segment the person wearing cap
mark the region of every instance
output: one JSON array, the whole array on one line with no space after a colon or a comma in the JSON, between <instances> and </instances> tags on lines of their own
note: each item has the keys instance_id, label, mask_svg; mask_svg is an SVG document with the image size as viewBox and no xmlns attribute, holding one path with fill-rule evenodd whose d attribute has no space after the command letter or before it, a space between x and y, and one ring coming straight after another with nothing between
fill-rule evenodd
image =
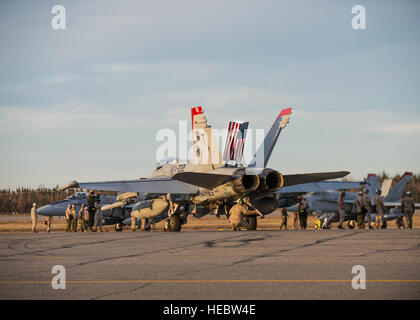
<instances>
[{"instance_id":1,"label":"person wearing cap","mask_svg":"<svg viewBox=\"0 0 420 320\"><path fill-rule=\"evenodd\" d=\"M414 213L415 207L415 203L410 191L407 191L404 198L401 203L402 207L402 211L404 215L406 227L411 229L412 227L412 217Z\"/></svg>"},{"instance_id":2,"label":"person wearing cap","mask_svg":"<svg viewBox=\"0 0 420 320\"><path fill-rule=\"evenodd\" d=\"M248 208L244 205L244 201L240 197L237 201L237 204L232 207L229 212L229 221L232 225L234 231L240 231L241 227L246 228L248 227L248 222L245 217L247 215L254 215L255 211L248 210Z\"/></svg>"},{"instance_id":3,"label":"person wearing cap","mask_svg":"<svg viewBox=\"0 0 420 320\"><path fill-rule=\"evenodd\" d=\"M31 214L32 228L32 232L37 232L36 229L37 219L38 215L36 207L36 203L33 203L33 205L31 209Z\"/></svg>"},{"instance_id":4,"label":"person wearing cap","mask_svg":"<svg viewBox=\"0 0 420 320\"><path fill-rule=\"evenodd\" d=\"M297 206L299 215L299 222L301 230L305 230L307 226L307 222L309 207L305 196L302 196Z\"/></svg>"},{"instance_id":5,"label":"person wearing cap","mask_svg":"<svg viewBox=\"0 0 420 320\"><path fill-rule=\"evenodd\" d=\"M363 193L361 190L358 194L358 195L354 201L354 205L356 209L357 217L357 224L359 229L361 229L363 228L364 220L364 214L365 216L364 209Z\"/></svg>"},{"instance_id":6,"label":"person wearing cap","mask_svg":"<svg viewBox=\"0 0 420 320\"><path fill-rule=\"evenodd\" d=\"M365 213L365 220L364 220L368 225L369 229L373 229L373 227L371 225L371 200L369 195L369 191L368 189L364 189L363 198L363 206ZM364 225L363 226L364 228Z\"/></svg>"},{"instance_id":7,"label":"person wearing cap","mask_svg":"<svg viewBox=\"0 0 420 320\"><path fill-rule=\"evenodd\" d=\"M381 191L382 190L378 189L376 190L376 194L374 198L374 203L376 214L376 229L383 228L383 217L385 208L384 205L383 199L381 195Z\"/></svg>"},{"instance_id":8,"label":"person wearing cap","mask_svg":"<svg viewBox=\"0 0 420 320\"><path fill-rule=\"evenodd\" d=\"M346 192L342 191L338 199L338 203L339 221L338 228L340 229L344 229L343 226L344 221L345 217L345 203L344 201L345 193Z\"/></svg>"}]
</instances>

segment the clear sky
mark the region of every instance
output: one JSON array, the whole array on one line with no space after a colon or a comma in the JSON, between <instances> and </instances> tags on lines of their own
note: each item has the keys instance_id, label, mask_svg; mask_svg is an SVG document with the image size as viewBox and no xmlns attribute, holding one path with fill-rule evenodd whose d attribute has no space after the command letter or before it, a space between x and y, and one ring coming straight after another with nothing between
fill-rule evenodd
<instances>
[{"instance_id":1,"label":"clear sky","mask_svg":"<svg viewBox=\"0 0 420 320\"><path fill-rule=\"evenodd\" d=\"M71 180L88 181L136 178L149 175L156 165L155 152L160 143L155 138L159 128L177 128L179 120L190 120L189 108L202 105L213 128L225 128L229 120L250 120L250 128L269 128L282 107L294 107L289 125L282 133L268 166L285 173L349 170L353 179L361 179L366 173L386 171L391 174L407 171L420 172L420 1L357 0L335 1L182 1L97 1L55 0L23 1L2 0L0 6L0 187L63 185ZM366 30L355 30L351 27L352 7L359 4L366 7ZM51 8L58 3L66 8L66 30L53 30Z\"/></svg>"}]
</instances>

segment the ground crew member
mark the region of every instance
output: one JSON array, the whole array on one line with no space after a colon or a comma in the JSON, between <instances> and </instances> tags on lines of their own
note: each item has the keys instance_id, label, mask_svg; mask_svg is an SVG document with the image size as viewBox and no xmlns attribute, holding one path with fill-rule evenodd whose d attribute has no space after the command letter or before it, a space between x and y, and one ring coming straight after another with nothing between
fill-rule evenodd
<instances>
[{"instance_id":1,"label":"ground crew member","mask_svg":"<svg viewBox=\"0 0 420 320\"><path fill-rule=\"evenodd\" d=\"M88 230L89 214L88 206L87 208L85 205L83 214L84 222L84 227L86 232L90 231L92 230Z\"/></svg>"},{"instance_id":2,"label":"ground crew member","mask_svg":"<svg viewBox=\"0 0 420 320\"><path fill-rule=\"evenodd\" d=\"M37 232L36 229L37 219L38 215L36 207L36 203L33 203L33 205L31 209L31 214L32 228L32 232L36 233Z\"/></svg>"},{"instance_id":3,"label":"ground crew member","mask_svg":"<svg viewBox=\"0 0 420 320\"><path fill-rule=\"evenodd\" d=\"M84 232L86 228L85 224L84 215L85 210L85 206L86 205L82 204L80 209L78 213L78 217L80 226L80 231L83 232Z\"/></svg>"},{"instance_id":4,"label":"ground crew member","mask_svg":"<svg viewBox=\"0 0 420 320\"><path fill-rule=\"evenodd\" d=\"M97 200L96 196L92 190L91 190L88 195L87 202L88 200L88 207L89 215L88 226L89 230L92 230L94 222L95 210L96 210L95 205L96 200Z\"/></svg>"},{"instance_id":5,"label":"ground crew member","mask_svg":"<svg viewBox=\"0 0 420 320\"><path fill-rule=\"evenodd\" d=\"M102 211L98 203L96 203L96 207L94 221L94 231L97 232L97 229L99 226L100 232L103 232L102 223L102 217L103 219Z\"/></svg>"},{"instance_id":6,"label":"ground crew member","mask_svg":"<svg viewBox=\"0 0 420 320\"><path fill-rule=\"evenodd\" d=\"M305 230L307 226L307 220L309 208L307 201L305 197L306 196L302 196L300 201L297 206L298 208L299 218L299 222L301 230Z\"/></svg>"},{"instance_id":7,"label":"ground crew member","mask_svg":"<svg viewBox=\"0 0 420 320\"><path fill-rule=\"evenodd\" d=\"M381 195L381 191L382 190L378 189L376 190L376 194L374 198L374 203L376 214L376 229L383 228L383 219L384 211L385 209L383 200Z\"/></svg>"},{"instance_id":8,"label":"ground crew member","mask_svg":"<svg viewBox=\"0 0 420 320\"><path fill-rule=\"evenodd\" d=\"M293 211L292 212L292 225L294 230L297 230L298 228L298 213Z\"/></svg>"},{"instance_id":9,"label":"ground crew member","mask_svg":"<svg viewBox=\"0 0 420 320\"><path fill-rule=\"evenodd\" d=\"M287 228L287 222L288 214L286 208L282 208L281 211L281 219L280 230L284 229L283 228L283 226L285 231Z\"/></svg>"},{"instance_id":10,"label":"ground crew member","mask_svg":"<svg viewBox=\"0 0 420 320\"><path fill-rule=\"evenodd\" d=\"M344 221L345 217L345 203L344 201L345 193L346 192L342 191L338 199L338 203L339 221L338 228L340 229L344 229L343 226Z\"/></svg>"},{"instance_id":11,"label":"ground crew member","mask_svg":"<svg viewBox=\"0 0 420 320\"><path fill-rule=\"evenodd\" d=\"M49 233L51 229L51 225L53 217L51 216L46 216L45 220L45 224L47 227L47 233Z\"/></svg>"},{"instance_id":12,"label":"ground crew member","mask_svg":"<svg viewBox=\"0 0 420 320\"><path fill-rule=\"evenodd\" d=\"M240 231L241 227L247 228L248 226L248 222L245 217L247 215L254 215L255 213L254 211L250 211L244 204L244 201L240 198L239 198L236 205L231 208L229 212L229 220L233 227L234 232L235 231Z\"/></svg>"},{"instance_id":13,"label":"ground crew member","mask_svg":"<svg viewBox=\"0 0 420 320\"><path fill-rule=\"evenodd\" d=\"M77 232L77 217L75 205L73 204L71 207L71 217L72 215L71 224L71 231L76 232Z\"/></svg>"},{"instance_id":14,"label":"ground crew member","mask_svg":"<svg viewBox=\"0 0 420 320\"><path fill-rule=\"evenodd\" d=\"M367 222L369 229L373 229L373 227L371 225L371 200L369 194L368 196L369 190L367 189L364 190L363 199L363 203L365 210L365 222ZM364 229L364 224L363 227Z\"/></svg>"},{"instance_id":15,"label":"ground crew member","mask_svg":"<svg viewBox=\"0 0 420 320\"><path fill-rule=\"evenodd\" d=\"M67 223L66 233L67 232L69 232L71 227L71 222L72 224L71 219L72 219L71 210L72 205L70 204L69 204L66 209L65 216Z\"/></svg>"},{"instance_id":16,"label":"ground crew member","mask_svg":"<svg viewBox=\"0 0 420 320\"><path fill-rule=\"evenodd\" d=\"M407 191L405 196L401 203L402 205L402 211L404 215L406 227L411 229L412 227L412 218L414 213L415 207L415 203L410 191Z\"/></svg>"},{"instance_id":17,"label":"ground crew member","mask_svg":"<svg viewBox=\"0 0 420 320\"><path fill-rule=\"evenodd\" d=\"M364 192L360 191L354 202L354 205L356 209L357 215L357 224L359 229L361 229L363 228L365 212L364 214L364 208L363 193Z\"/></svg>"}]
</instances>

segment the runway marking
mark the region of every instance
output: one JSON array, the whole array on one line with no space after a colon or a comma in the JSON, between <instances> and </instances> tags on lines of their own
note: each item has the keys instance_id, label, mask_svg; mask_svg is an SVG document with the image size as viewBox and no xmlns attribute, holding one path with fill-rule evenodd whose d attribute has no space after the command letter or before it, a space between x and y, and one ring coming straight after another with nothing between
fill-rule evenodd
<instances>
[{"instance_id":1,"label":"runway marking","mask_svg":"<svg viewBox=\"0 0 420 320\"><path fill-rule=\"evenodd\" d=\"M323 283L321 282L327 283L352 282L352 279L317 279L319 280L311 279L287 280L286 279L270 280L255 280L113 280L78 280L66 281L67 284L119 284L142 283L202 283L302 283L306 282ZM368 280L367 278L366 282L389 283L397 282L400 283L415 283L420 282L420 280L415 279L405 280L395 280L391 279L379 280ZM0 284L6 285L7 284L50 284L52 281L0 281Z\"/></svg>"}]
</instances>

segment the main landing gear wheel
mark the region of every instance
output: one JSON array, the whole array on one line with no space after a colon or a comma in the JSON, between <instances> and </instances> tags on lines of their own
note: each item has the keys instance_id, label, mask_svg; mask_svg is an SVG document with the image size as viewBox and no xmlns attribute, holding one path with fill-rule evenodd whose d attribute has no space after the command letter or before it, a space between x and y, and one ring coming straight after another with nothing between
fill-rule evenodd
<instances>
[{"instance_id":1,"label":"main landing gear wheel","mask_svg":"<svg viewBox=\"0 0 420 320\"><path fill-rule=\"evenodd\" d=\"M170 218L165 221L165 226L164 224L165 231L178 232L181 230L181 221L180 216L176 214L172 214Z\"/></svg>"},{"instance_id":2,"label":"main landing gear wheel","mask_svg":"<svg viewBox=\"0 0 420 320\"><path fill-rule=\"evenodd\" d=\"M253 231L257 229L257 220L256 216L250 216L246 219L248 220L248 225L247 230L249 231Z\"/></svg>"}]
</instances>

